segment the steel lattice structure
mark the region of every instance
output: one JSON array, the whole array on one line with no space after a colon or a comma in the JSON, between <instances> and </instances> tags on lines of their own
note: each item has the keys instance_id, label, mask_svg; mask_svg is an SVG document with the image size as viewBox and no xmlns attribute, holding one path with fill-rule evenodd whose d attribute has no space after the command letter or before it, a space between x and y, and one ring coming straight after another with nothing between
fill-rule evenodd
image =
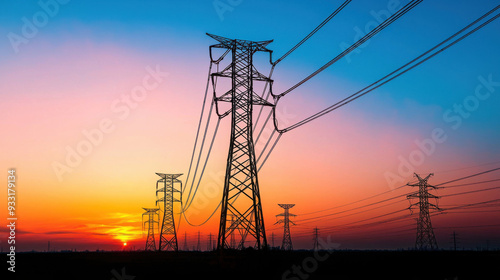
<instances>
[{"instance_id":1,"label":"steel lattice structure","mask_svg":"<svg viewBox=\"0 0 500 280\"><path fill-rule=\"evenodd\" d=\"M417 231L415 247L418 250L434 250L438 249L438 247L436 239L431 222L430 213L429 209L431 208L439 210L438 206L429 202L429 198L439 199L439 197L431 194L428 192L428 188L437 189L436 187L428 184L428 179L434 174L432 173L423 178L415 173L415 177L420 181L415 184L408 184L408 186L417 187L419 188L417 192L408 195L407 198L409 199L414 198L418 198L418 202L411 204L409 208L411 212L413 206L419 206L419 216L417 219Z\"/></svg>"},{"instance_id":2,"label":"steel lattice structure","mask_svg":"<svg viewBox=\"0 0 500 280\"><path fill-rule=\"evenodd\" d=\"M146 212L141 215L144 219L144 215L148 215L148 220L144 222L143 220L143 232L144 230L144 226L147 222L148 226L148 232L145 246L145 250L155 251L156 249L155 239L154 226L155 222L158 226L158 217L155 221L155 215L158 216L158 214L159 208L143 208Z\"/></svg>"},{"instance_id":3,"label":"steel lattice structure","mask_svg":"<svg viewBox=\"0 0 500 280\"><path fill-rule=\"evenodd\" d=\"M253 55L257 52L269 52L271 62L271 51L265 47L273 40L255 42L246 40L230 39L214 35L207 34L220 43L210 46L210 57L214 48L226 49L232 53L232 62L221 71L211 74L212 83L214 87L214 98L216 102L216 111L220 118L231 113L231 132L221 210L221 215L217 245L218 249L230 248L230 236L236 229L240 230L240 247L244 247L245 238L250 237L255 240L254 248L260 249L267 247L267 243L260 196L252 129L252 119L253 105L274 106L254 93L253 81L260 81L272 83L271 79L259 73L253 65ZM216 96L215 82L218 77L231 79L231 89L220 96ZM231 102L231 109L221 115L219 112L218 102ZM234 216L234 221L228 220L229 216Z\"/></svg>"},{"instance_id":4,"label":"steel lattice structure","mask_svg":"<svg viewBox=\"0 0 500 280\"><path fill-rule=\"evenodd\" d=\"M319 230L316 226L313 230L313 250L318 250L320 249L319 244Z\"/></svg>"},{"instance_id":5,"label":"steel lattice structure","mask_svg":"<svg viewBox=\"0 0 500 280\"><path fill-rule=\"evenodd\" d=\"M284 213L282 213L275 216L278 217L283 217L283 219L278 220L275 224L282 223L284 224L284 232L281 250L293 250L293 248L290 231L290 223L295 224L293 221L290 221L290 216L294 217L297 215L289 213L289 209L295 206L295 204L277 204L284 209Z\"/></svg>"},{"instance_id":6,"label":"steel lattice structure","mask_svg":"<svg viewBox=\"0 0 500 280\"><path fill-rule=\"evenodd\" d=\"M163 214L162 224L160 234L159 251L170 251L168 250L178 251L178 244L176 231L174 217L173 207L174 202L181 202L182 198L182 182L176 178L183 174L171 174L155 173L162 178L158 180L156 186L156 195L157 197L156 204L160 203ZM180 184L180 191L174 187L176 183ZM175 193L180 193L180 197L179 199L174 196ZM162 196L158 196L159 193L163 194ZM159 187L162 183L163 187Z\"/></svg>"}]
</instances>

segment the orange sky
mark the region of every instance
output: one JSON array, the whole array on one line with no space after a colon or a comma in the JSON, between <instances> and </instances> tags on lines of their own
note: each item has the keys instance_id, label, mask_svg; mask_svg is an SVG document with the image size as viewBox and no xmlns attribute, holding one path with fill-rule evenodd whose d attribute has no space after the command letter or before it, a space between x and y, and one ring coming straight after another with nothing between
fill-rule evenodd
<instances>
[{"instance_id":1,"label":"orange sky","mask_svg":"<svg viewBox=\"0 0 500 280\"><path fill-rule=\"evenodd\" d=\"M17 169L17 212L21 250L45 250L48 240L58 249L122 249L122 243L139 248L145 243L141 233L142 207L154 207L156 172L185 174L180 179L185 180L205 85L207 57L200 54L199 58L206 63L201 67L193 62L183 63L183 56L145 53L112 45L96 45L90 42L42 46L41 54L25 55L23 59L0 65L0 91L11 93L3 97L0 116L3 120L0 129L5 132L0 140L2 155L0 162L3 171L13 167ZM374 123L355 106L351 111L343 110L283 136L274 152L259 175L267 233L275 232L277 241L281 238L281 229L273 224L281 210L277 203L295 203L292 213L299 214L323 209L356 200L391 189L384 176L386 171L397 172L400 156L406 157L415 147L414 140L427 138L434 125L429 124L420 130L394 122ZM229 137L229 117L222 122L200 191L188 215L192 223L203 222L220 201ZM486 162L479 156L474 158L452 144L441 146L415 170L420 173L435 172L432 183L437 183L492 168L492 165L469 168ZM148 67L157 67L170 74L122 119L112 108L113 103L142 83ZM81 131L95 131L103 120L112 120L113 132L103 134L103 140L67 172L58 175L54 168L54 162L65 163L68 147L73 150L85 139ZM312 235L305 234L314 226L325 227L352 222L408 207L408 202L398 202L393 205L361 214L318 224L297 225L296 230L298 247L308 248ZM290 124L325 106L322 98L299 97L283 103L282 111ZM192 227L181 221L179 233L187 232L192 245L199 230L204 241L209 233L217 234L219 218L218 212L204 227ZM472 224L478 220L444 216L435 218L435 225L451 226ZM480 224L498 221L498 214L489 213L482 216ZM398 246L412 246L414 234L410 232ZM432 114L435 108L413 103L414 111L423 110ZM456 197L440 204L466 203L470 198ZM388 108L383 114L396 120L401 112ZM492 192L475 195L474 201L488 200ZM450 230L443 232L441 238L446 241ZM1 192L0 201L6 201L6 192ZM493 174L480 178L484 180L496 178ZM297 110L301 105L307 108L307 112ZM2 185L6 185L6 175L1 178ZM409 192L410 187L393 194ZM1 211L1 217L5 222L6 212ZM257 143L257 153L263 144ZM347 238L344 246L351 246ZM405 182L413 179L408 175ZM35 60L36 67L30 66Z\"/></svg>"}]
</instances>

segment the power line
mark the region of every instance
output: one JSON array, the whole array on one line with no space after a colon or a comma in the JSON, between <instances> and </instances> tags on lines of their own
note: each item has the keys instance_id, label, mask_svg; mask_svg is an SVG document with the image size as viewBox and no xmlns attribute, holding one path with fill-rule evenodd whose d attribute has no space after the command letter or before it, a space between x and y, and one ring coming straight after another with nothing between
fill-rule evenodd
<instances>
[{"instance_id":1,"label":"power line","mask_svg":"<svg viewBox=\"0 0 500 280\"><path fill-rule=\"evenodd\" d=\"M286 90L282 93L276 96L278 99L284 96L306 82L321 72L326 69L352 51L367 41L398 19L403 15L412 9L419 4L423 0L413 0L403 7L398 11L392 15L367 34L357 41L352 45L320 68L290 88Z\"/></svg>"},{"instance_id":2,"label":"power line","mask_svg":"<svg viewBox=\"0 0 500 280\"><path fill-rule=\"evenodd\" d=\"M500 179L494 179L492 180L482 181L478 182L470 183L455 185L448 186L442 187L446 189L448 188L452 188L466 186L481 184L494 182L499 181L500 181Z\"/></svg>"},{"instance_id":3,"label":"power line","mask_svg":"<svg viewBox=\"0 0 500 280\"><path fill-rule=\"evenodd\" d=\"M321 23L311 32L298 43L293 47L286 53L273 63L273 64L277 64L289 55L304 43L318 31L334 17L351 2L351 0L347 0L340 6L331 14Z\"/></svg>"},{"instance_id":4,"label":"power line","mask_svg":"<svg viewBox=\"0 0 500 280\"><path fill-rule=\"evenodd\" d=\"M407 195L405 194L397 196L391 198L361 206L346 210L329 214L326 214L321 216L315 217L299 220L297 222L311 221L315 221L315 220L340 214L367 207L371 206L385 202L396 199L397 198L404 197ZM361 213L380 208L388 206L393 204L386 204L388 205L384 205L377 207L361 211L347 215L346 215L339 217L334 217L337 218L341 218Z\"/></svg>"},{"instance_id":5,"label":"power line","mask_svg":"<svg viewBox=\"0 0 500 280\"><path fill-rule=\"evenodd\" d=\"M381 193L355 201L337 206L321 210L305 213L300 214L298 215L303 216L318 213L326 211L343 207L358 203L364 201L377 197L381 195L389 193L402 188L405 187L406 187L406 185L402 185L392 190L385 191Z\"/></svg>"},{"instance_id":6,"label":"power line","mask_svg":"<svg viewBox=\"0 0 500 280\"><path fill-rule=\"evenodd\" d=\"M436 185L436 186L440 186L446 184L458 181L470 178L482 175L492 172L500 170L500 167L496 168L485 171L470 175L456 179L444 182Z\"/></svg>"},{"instance_id":7,"label":"power line","mask_svg":"<svg viewBox=\"0 0 500 280\"><path fill-rule=\"evenodd\" d=\"M199 137L199 133L200 131L205 109L211 77L213 63L217 65L217 71L219 68L219 64L229 52L227 49L216 61L212 57L210 52L210 62L207 80L206 87L204 95L200 117L198 124L197 131L195 138L195 141L191 157L187 176L185 185L188 186L190 176L195 153ZM209 113L207 119L207 123L205 127L204 134L200 150L199 156L200 158L201 156L205 139L210 120L213 107L214 103L214 100L212 100ZM193 186L193 184L190 186L188 196L186 201L190 201L189 200ZM194 177L196 177L196 173L198 168L198 164L197 165ZM195 178L191 179L194 183ZM208 159L209 153L207 156L207 161ZM201 180L202 175L199 179ZM197 162L199 163L199 158ZM183 189L183 193L185 192ZM194 200L194 193L193 198Z\"/></svg>"},{"instance_id":8,"label":"power line","mask_svg":"<svg viewBox=\"0 0 500 280\"><path fill-rule=\"evenodd\" d=\"M316 33L334 17L351 2L351 0L347 0L333 12L322 22L312 31L298 43L293 47L286 53L273 63L268 77L271 79L274 71L275 66L293 52L303 44ZM263 126L262 126L260 131L255 141L257 142L261 135L269 120L272 115L272 111L270 111ZM259 121L264 107L260 107L253 129L256 130ZM261 98L263 98L267 88L270 82L266 82ZM265 99L266 101L272 93L271 87L266 96ZM266 159L272 151L272 150L267 154ZM273 137L271 136L268 142ZM274 146L278 140L276 140Z\"/></svg>"},{"instance_id":9,"label":"power line","mask_svg":"<svg viewBox=\"0 0 500 280\"><path fill-rule=\"evenodd\" d=\"M275 129L282 133L287 132L300 126L310 122L343 106L374 90L400 76L440 53L459 42L498 18L500 14L496 15L480 25L458 38L436 51L438 48L467 30L498 9L500 5L491 10L481 17L448 38L419 56L368 86L347 97L342 100L303 120L298 122L295 124L283 129L279 129L276 117L276 110L277 100L273 109ZM429 54L430 56L424 57Z\"/></svg>"},{"instance_id":10,"label":"power line","mask_svg":"<svg viewBox=\"0 0 500 280\"><path fill-rule=\"evenodd\" d=\"M447 197L461 195L467 194L480 192L487 191L491 190L500 189L500 186L496 186L498 187L494 187L482 189L469 191L457 193L450 194L440 196L442 197Z\"/></svg>"},{"instance_id":11,"label":"power line","mask_svg":"<svg viewBox=\"0 0 500 280\"><path fill-rule=\"evenodd\" d=\"M208 152L203 165L202 170L200 175L192 198L190 202L189 200L189 196L186 202L187 206L183 207L183 211L185 211L189 208L193 201L197 192L204 174L207 163L213 147L214 141L216 137L218 130L220 122L220 118L219 118L216 125L215 129L210 145ZM193 184L194 182L195 176L192 181ZM196 177L196 173L195 171L195 175ZM201 157L201 152L200 155Z\"/></svg>"}]
</instances>

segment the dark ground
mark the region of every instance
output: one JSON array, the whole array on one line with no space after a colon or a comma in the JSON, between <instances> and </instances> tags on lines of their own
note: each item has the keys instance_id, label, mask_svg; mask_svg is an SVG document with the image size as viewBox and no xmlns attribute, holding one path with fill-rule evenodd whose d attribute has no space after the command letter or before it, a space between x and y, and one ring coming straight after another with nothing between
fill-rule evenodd
<instances>
[{"instance_id":1,"label":"dark ground","mask_svg":"<svg viewBox=\"0 0 500 280\"><path fill-rule=\"evenodd\" d=\"M253 251L226 251L222 256L215 252L102 252L20 253L16 254L16 273L7 272L7 265L4 261L4 269L8 277L3 279L113 279L117 280L166 279L338 279L435 279L443 280L488 279L499 279L500 251L439 251L429 252L407 251L295 251L291 252L275 251L260 252Z\"/></svg>"}]
</instances>

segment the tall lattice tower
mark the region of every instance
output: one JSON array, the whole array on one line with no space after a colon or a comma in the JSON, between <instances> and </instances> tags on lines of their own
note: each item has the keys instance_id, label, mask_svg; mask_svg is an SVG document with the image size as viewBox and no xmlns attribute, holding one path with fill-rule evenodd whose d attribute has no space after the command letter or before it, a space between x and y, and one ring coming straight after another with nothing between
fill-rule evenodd
<instances>
[{"instance_id":1,"label":"tall lattice tower","mask_svg":"<svg viewBox=\"0 0 500 280\"><path fill-rule=\"evenodd\" d=\"M154 228L154 224L156 223L158 228L158 221L159 219L158 214L159 208L143 208L146 212L142 214L143 224L142 222L143 230L144 232L145 224L148 224L148 231L145 248L146 251L151 250L149 251L154 251L156 250L155 237ZM144 215L148 215L148 220L144 222ZM155 216L157 217L155 220Z\"/></svg>"},{"instance_id":2,"label":"tall lattice tower","mask_svg":"<svg viewBox=\"0 0 500 280\"><path fill-rule=\"evenodd\" d=\"M160 234L159 251L167 251L169 250L178 251L178 244L176 231L174 217L174 202L181 202L182 198L182 182L176 178L183 174L171 174L155 173L162 178L158 180L156 186L157 205L160 204L160 208L163 215L162 224ZM175 188L176 183L180 185L180 189ZM174 195L179 192L179 199Z\"/></svg>"},{"instance_id":3,"label":"tall lattice tower","mask_svg":"<svg viewBox=\"0 0 500 280\"><path fill-rule=\"evenodd\" d=\"M253 105L274 106L254 93L254 81L268 82L272 86L272 80L258 72L253 65L253 55L257 52L268 52L270 57L272 52L265 47L273 40L259 42L226 38L214 35L206 34L220 43L210 46L210 54L212 58L212 49L217 48L224 49L232 54L232 62L221 71L211 75L217 112L220 118L231 113L231 134L222 201L221 214L217 244L217 249L230 248L229 240L232 233L237 229L243 230L245 235L240 238L244 242L248 234L255 242L253 247L260 249L267 246L257 172L252 127L252 119ZM231 88L221 96L216 96L215 82L218 77L231 79ZM224 113L219 113L219 102L231 102L231 109ZM231 222L227 215L234 215L235 221Z\"/></svg>"},{"instance_id":4,"label":"tall lattice tower","mask_svg":"<svg viewBox=\"0 0 500 280\"><path fill-rule=\"evenodd\" d=\"M290 232L290 223L295 224L293 221L290 221L290 216L294 217L297 215L289 213L289 209L295 206L295 204L277 204L284 209L284 213L282 213L275 216L278 217L283 217L283 218L277 221L276 224L281 223L285 224L284 225L284 232L281 250L293 250L293 247Z\"/></svg>"},{"instance_id":5,"label":"tall lattice tower","mask_svg":"<svg viewBox=\"0 0 500 280\"><path fill-rule=\"evenodd\" d=\"M429 188L433 189L437 189L436 187L428 184L428 179L434 174L432 173L423 178L415 173L415 177L420 181L415 184L408 184L408 186L416 187L420 188L417 191L407 196L407 199L418 198L418 202L410 204L409 210L412 211L414 206L418 206L419 210L419 216L417 219L417 233L415 247L418 250L433 250L438 249L438 247L431 222L430 213L430 208L440 210L436 205L429 202L429 198L437 199L440 197L430 194L428 191Z\"/></svg>"}]
</instances>

